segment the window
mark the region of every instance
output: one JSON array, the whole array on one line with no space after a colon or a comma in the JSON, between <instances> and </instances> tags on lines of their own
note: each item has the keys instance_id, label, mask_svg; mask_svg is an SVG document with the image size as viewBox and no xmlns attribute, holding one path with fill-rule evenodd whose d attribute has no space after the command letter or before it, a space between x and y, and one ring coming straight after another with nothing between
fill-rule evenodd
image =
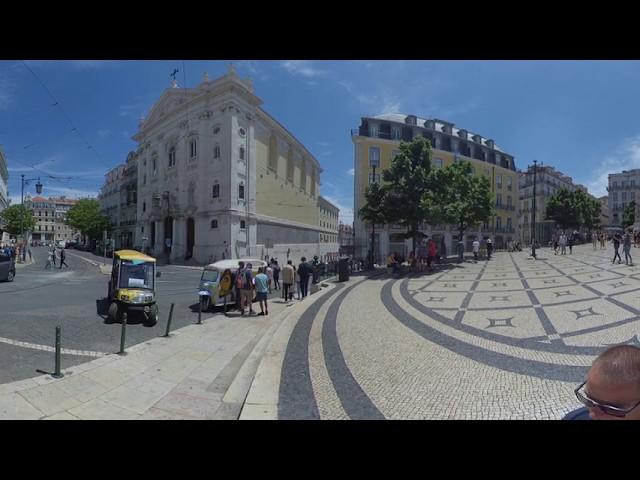
<instances>
[{"instance_id":1,"label":"window","mask_svg":"<svg viewBox=\"0 0 640 480\"><path fill-rule=\"evenodd\" d=\"M293 183L294 172L293 157L293 148L289 147L287 159L287 180L288 180Z\"/></svg>"},{"instance_id":2,"label":"window","mask_svg":"<svg viewBox=\"0 0 640 480\"><path fill-rule=\"evenodd\" d=\"M244 199L245 197L245 188L243 183L240 183L239 187L238 194L239 199Z\"/></svg>"},{"instance_id":3,"label":"window","mask_svg":"<svg viewBox=\"0 0 640 480\"><path fill-rule=\"evenodd\" d=\"M300 170L300 190L302 191L306 191L307 176L306 175L306 162L304 158L301 159Z\"/></svg>"},{"instance_id":4,"label":"window","mask_svg":"<svg viewBox=\"0 0 640 480\"><path fill-rule=\"evenodd\" d=\"M210 225L211 225L211 229L217 229L218 227L218 220L216 219L212 219Z\"/></svg>"},{"instance_id":5,"label":"window","mask_svg":"<svg viewBox=\"0 0 640 480\"><path fill-rule=\"evenodd\" d=\"M143 176L143 185L146 185L147 181L147 177L145 173Z\"/></svg>"},{"instance_id":6,"label":"window","mask_svg":"<svg viewBox=\"0 0 640 480\"><path fill-rule=\"evenodd\" d=\"M152 165L153 175L155 176L157 173L157 156L153 156L152 161Z\"/></svg>"},{"instance_id":7,"label":"window","mask_svg":"<svg viewBox=\"0 0 640 480\"><path fill-rule=\"evenodd\" d=\"M501 218L502 217L498 216L496 218L496 228L498 229L502 228L501 222L502 222Z\"/></svg>"},{"instance_id":8,"label":"window","mask_svg":"<svg viewBox=\"0 0 640 480\"><path fill-rule=\"evenodd\" d=\"M507 228L510 229L512 228L512 221L511 217L507 217Z\"/></svg>"},{"instance_id":9,"label":"window","mask_svg":"<svg viewBox=\"0 0 640 480\"><path fill-rule=\"evenodd\" d=\"M214 147L214 159L219 159L221 155L220 151L220 147L217 143Z\"/></svg>"},{"instance_id":10,"label":"window","mask_svg":"<svg viewBox=\"0 0 640 480\"><path fill-rule=\"evenodd\" d=\"M618 187L618 183L617 181L613 181L613 187L616 188Z\"/></svg>"},{"instance_id":11,"label":"window","mask_svg":"<svg viewBox=\"0 0 640 480\"><path fill-rule=\"evenodd\" d=\"M245 229L246 227L246 221L244 220L240 220L240 229Z\"/></svg>"},{"instance_id":12,"label":"window","mask_svg":"<svg viewBox=\"0 0 640 480\"><path fill-rule=\"evenodd\" d=\"M378 147L370 147L369 150L369 166L378 168L380 165L380 148Z\"/></svg>"},{"instance_id":13,"label":"window","mask_svg":"<svg viewBox=\"0 0 640 480\"><path fill-rule=\"evenodd\" d=\"M396 140L400 139L400 128L396 126L395 126L393 127L392 128L392 139Z\"/></svg>"},{"instance_id":14,"label":"window","mask_svg":"<svg viewBox=\"0 0 640 480\"><path fill-rule=\"evenodd\" d=\"M169 151L169 161L168 166L171 167L175 166L176 160L176 151L175 147L171 147Z\"/></svg>"},{"instance_id":15,"label":"window","mask_svg":"<svg viewBox=\"0 0 640 480\"><path fill-rule=\"evenodd\" d=\"M512 177L507 177L507 188L510 192L512 189Z\"/></svg>"},{"instance_id":16,"label":"window","mask_svg":"<svg viewBox=\"0 0 640 480\"><path fill-rule=\"evenodd\" d=\"M143 202L143 212L146 212L146 202Z\"/></svg>"},{"instance_id":17,"label":"window","mask_svg":"<svg viewBox=\"0 0 640 480\"><path fill-rule=\"evenodd\" d=\"M212 198L219 198L220 194L220 192L219 183L218 185L217 183L213 185L212 190Z\"/></svg>"},{"instance_id":18,"label":"window","mask_svg":"<svg viewBox=\"0 0 640 480\"><path fill-rule=\"evenodd\" d=\"M378 127L379 126L371 124L369 128L370 132L370 137L377 137L378 135Z\"/></svg>"},{"instance_id":19,"label":"window","mask_svg":"<svg viewBox=\"0 0 640 480\"><path fill-rule=\"evenodd\" d=\"M443 160L440 158L435 158L434 160L434 164L436 168L442 168L443 166Z\"/></svg>"},{"instance_id":20,"label":"window","mask_svg":"<svg viewBox=\"0 0 640 480\"><path fill-rule=\"evenodd\" d=\"M380 174L375 174L375 178L374 176L371 172L369 175L369 184L376 183L380 183Z\"/></svg>"},{"instance_id":21,"label":"window","mask_svg":"<svg viewBox=\"0 0 640 480\"><path fill-rule=\"evenodd\" d=\"M622 201L626 201L627 199L627 192L623 191L621 194L621 199Z\"/></svg>"},{"instance_id":22,"label":"window","mask_svg":"<svg viewBox=\"0 0 640 480\"><path fill-rule=\"evenodd\" d=\"M245 160L245 148L244 146L240 146L239 151L239 156L240 160Z\"/></svg>"},{"instance_id":23,"label":"window","mask_svg":"<svg viewBox=\"0 0 640 480\"><path fill-rule=\"evenodd\" d=\"M512 198L513 197L509 196L507 198L507 206L511 207L512 205Z\"/></svg>"},{"instance_id":24,"label":"window","mask_svg":"<svg viewBox=\"0 0 640 480\"><path fill-rule=\"evenodd\" d=\"M496 196L496 206L501 206L502 204L502 197L500 193L497 193Z\"/></svg>"},{"instance_id":25,"label":"window","mask_svg":"<svg viewBox=\"0 0 640 480\"><path fill-rule=\"evenodd\" d=\"M189 143L190 160L191 159L195 159L197 156L197 143L195 139L192 139Z\"/></svg>"},{"instance_id":26,"label":"window","mask_svg":"<svg viewBox=\"0 0 640 480\"><path fill-rule=\"evenodd\" d=\"M213 128L213 134L216 135L220 132L220 127L221 126L217 125Z\"/></svg>"},{"instance_id":27,"label":"window","mask_svg":"<svg viewBox=\"0 0 640 480\"><path fill-rule=\"evenodd\" d=\"M500 175L496 175L496 188L502 189L502 176Z\"/></svg>"},{"instance_id":28,"label":"window","mask_svg":"<svg viewBox=\"0 0 640 480\"><path fill-rule=\"evenodd\" d=\"M277 140L276 136L272 134L269 139L268 162L268 168L273 171L277 173L278 161L278 155Z\"/></svg>"}]
</instances>

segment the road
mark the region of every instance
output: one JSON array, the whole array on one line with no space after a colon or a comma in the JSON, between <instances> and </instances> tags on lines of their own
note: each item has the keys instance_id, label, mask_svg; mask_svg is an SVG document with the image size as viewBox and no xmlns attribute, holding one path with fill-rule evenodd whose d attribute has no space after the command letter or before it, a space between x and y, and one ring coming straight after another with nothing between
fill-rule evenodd
<instances>
[{"instance_id":1,"label":"road","mask_svg":"<svg viewBox=\"0 0 640 480\"><path fill-rule=\"evenodd\" d=\"M89 361L103 354L117 352L120 344L121 323L109 324L105 321L105 302L101 301L106 295L108 278L86 259L102 262L102 258L87 252L67 250L67 261L69 268L45 270L46 248L32 248L35 263L18 269L13 283L0 282L0 383L30 378L40 374L35 370L52 371L54 366L54 355L51 350L55 342L55 327L59 325L62 329L62 348L74 351L62 355L63 368ZM127 328L126 346L130 346L163 335L166 328L170 304L175 303L172 325L172 330L197 322L197 290L201 271L171 265L158 267L162 278L156 278L160 319L157 325L150 327L133 318ZM207 314L207 317L222 315L219 308Z\"/></svg>"}]
</instances>

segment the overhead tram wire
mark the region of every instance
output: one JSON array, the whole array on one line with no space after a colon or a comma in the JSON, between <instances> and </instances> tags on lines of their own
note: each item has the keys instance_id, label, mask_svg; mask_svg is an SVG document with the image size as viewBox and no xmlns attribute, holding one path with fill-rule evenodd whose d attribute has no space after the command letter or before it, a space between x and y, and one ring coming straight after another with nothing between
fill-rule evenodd
<instances>
[{"instance_id":1,"label":"overhead tram wire","mask_svg":"<svg viewBox=\"0 0 640 480\"><path fill-rule=\"evenodd\" d=\"M110 168L114 167L107 162L106 162L94 147L87 140L80 132L57 98L53 94L44 82L27 64L23 59L21 62L26 69L33 75L54 102L51 106L57 106L71 127L71 131L76 133L78 136L85 144L88 149L93 151L97 159L102 162Z\"/></svg>"}]
</instances>

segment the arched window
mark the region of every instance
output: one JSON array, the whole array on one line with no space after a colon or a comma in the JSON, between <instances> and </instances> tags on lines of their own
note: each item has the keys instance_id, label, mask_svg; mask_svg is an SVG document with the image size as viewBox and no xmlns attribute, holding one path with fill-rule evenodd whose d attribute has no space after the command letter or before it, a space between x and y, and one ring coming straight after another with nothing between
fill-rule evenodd
<instances>
[{"instance_id":1,"label":"arched window","mask_svg":"<svg viewBox=\"0 0 640 480\"><path fill-rule=\"evenodd\" d=\"M195 138L189 141L189 158L192 160L197 158L197 142Z\"/></svg>"},{"instance_id":2,"label":"arched window","mask_svg":"<svg viewBox=\"0 0 640 480\"><path fill-rule=\"evenodd\" d=\"M176 150L175 146L171 146L169 150L168 157L168 166L171 167L175 166L176 162Z\"/></svg>"}]
</instances>

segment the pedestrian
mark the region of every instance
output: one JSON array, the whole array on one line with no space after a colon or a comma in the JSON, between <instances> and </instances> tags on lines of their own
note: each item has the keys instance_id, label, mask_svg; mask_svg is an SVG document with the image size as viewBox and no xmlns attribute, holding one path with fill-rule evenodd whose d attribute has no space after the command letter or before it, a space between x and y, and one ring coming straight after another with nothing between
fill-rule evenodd
<instances>
[{"instance_id":1,"label":"pedestrian","mask_svg":"<svg viewBox=\"0 0 640 480\"><path fill-rule=\"evenodd\" d=\"M567 414L562 420L640 420L640 361L640 348L633 345L617 345L608 349L596 358L588 372L586 380L574 390L576 397L584 406Z\"/></svg>"},{"instance_id":2,"label":"pedestrian","mask_svg":"<svg viewBox=\"0 0 640 480\"><path fill-rule=\"evenodd\" d=\"M292 289L295 279L295 274L293 265L291 260L287 260L287 265L284 266L282 270L283 290L283 298L287 301L291 301L293 298L293 294Z\"/></svg>"},{"instance_id":3,"label":"pedestrian","mask_svg":"<svg viewBox=\"0 0 640 480\"><path fill-rule=\"evenodd\" d=\"M575 233L571 233L568 238L567 242L569 247L569 251L571 255L572 253L572 248L574 244L575 238Z\"/></svg>"},{"instance_id":4,"label":"pedestrian","mask_svg":"<svg viewBox=\"0 0 640 480\"><path fill-rule=\"evenodd\" d=\"M53 255L51 250L50 249L47 253L47 261L45 265L45 269L51 269L52 267L53 259Z\"/></svg>"},{"instance_id":5,"label":"pedestrian","mask_svg":"<svg viewBox=\"0 0 640 480\"><path fill-rule=\"evenodd\" d=\"M614 257L612 263L615 264L615 261L616 257L620 260L618 261L619 265L621 262L621 258L619 253L620 241L619 234L616 233L613 238L612 241L614 248Z\"/></svg>"},{"instance_id":6,"label":"pedestrian","mask_svg":"<svg viewBox=\"0 0 640 480\"><path fill-rule=\"evenodd\" d=\"M52 258L53 268L57 267L56 266L57 255L56 254L56 249L54 246L51 251L52 251Z\"/></svg>"},{"instance_id":7,"label":"pedestrian","mask_svg":"<svg viewBox=\"0 0 640 480\"><path fill-rule=\"evenodd\" d=\"M561 251L561 255L566 255L566 251L567 237L565 233L563 231L560 235L559 240L559 244Z\"/></svg>"},{"instance_id":8,"label":"pedestrian","mask_svg":"<svg viewBox=\"0 0 640 480\"><path fill-rule=\"evenodd\" d=\"M236 301L236 305L239 311L243 312L243 308L242 301L241 292L243 284L242 273L245 268L245 263L242 261L238 261L238 268L233 279L234 291L234 296Z\"/></svg>"},{"instance_id":9,"label":"pedestrian","mask_svg":"<svg viewBox=\"0 0 640 480\"><path fill-rule=\"evenodd\" d=\"M32 262L32 253L31 248L28 248L27 252L28 252L30 262Z\"/></svg>"},{"instance_id":10,"label":"pedestrian","mask_svg":"<svg viewBox=\"0 0 640 480\"><path fill-rule=\"evenodd\" d=\"M558 249L559 244L558 237L559 236L555 235L553 237L554 255L557 255Z\"/></svg>"},{"instance_id":11,"label":"pedestrian","mask_svg":"<svg viewBox=\"0 0 640 480\"><path fill-rule=\"evenodd\" d=\"M270 294L272 293L273 275L273 269L270 264L263 268L265 268L266 272L264 272L268 278L268 293Z\"/></svg>"},{"instance_id":12,"label":"pedestrian","mask_svg":"<svg viewBox=\"0 0 640 480\"><path fill-rule=\"evenodd\" d=\"M472 246L473 248L474 259L477 263L478 259L480 246L480 243L477 237L476 237L473 242Z\"/></svg>"},{"instance_id":13,"label":"pedestrian","mask_svg":"<svg viewBox=\"0 0 640 480\"><path fill-rule=\"evenodd\" d=\"M628 265L632 265L632 258L630 254L632 234L630 230L626 230L623 240L623 248L625 255L625 264Z\"/></svg>"},{"instance_id":14,"label":"pedestrian","mask_svg":"<svg viewBox=\"0 0 640 480\"><path fill-rule=\"evenodd\" d=\"M255 280L256 298L259 303L261 311L258 315L268 315L268 307L267 303L269 279L265 272L268 267L260 267L258 270L258 274L256 275Z\"/></svg>"},{"instance_id":15,"label":"pedestrian","mask_svg":"<svg viewBox=\"0 0 640 480\"><path fill-rule=\"evenodd\" d=\"M427 245L428 251L427 265L430 270L434 270L433 263L435 259L437 247L435 241L431 238L430 238Z\"/></svg>"},{"instance_id":16,"label":"pedestrian","mask_svg":"<svg viewBox=\"0 0 640 480\"><path fill-rule=\"evenodd\" d=\"M249 315L255 314L252 307L253 299L253 292L255 287L253 282L252 267L252 263L247 263L243 271L240 273L241 277L242 284L240 292L241 300L241 316L244 316L245 312L245 306L248 306L249 310Z\"/></svg>"},{"instance_id":17,"label":"pedestrian","mask_svg":"<svg viewBox=\"0 0 640 480\"><path fill-rule=\"evenodd\" d=\"M68 268L69 268L68 264L65 263L66 254L64 249L61 249L60 252L60 267L58 268L62 269L63 264L64 265Z\"/></svg>"},{"instance_id":18,"label":"pedestrian","mask_svg":"<svg viewBox=\"0 0 640 480\"><path fill-rule=\"evenodd\" d=\"M301 300L301 293L300 278L298 270L299 269L294 266L294 275L295 279L294 284L294 288L297 300Z\"/></svg>"},{"instance_id":19,"label":"pedestrian","mask_svg":"<svg viewBox=\"0 0 640 480\"><path fill-rule=\"evenodd\" d=\"M280 284L279 280L280 276L280 270L281 270L277 260L274 260L272 265L273 275L274 284L275 290L279 290L280 288Z\"/></svg>"},{"instance_id":20,"label":"pedestrian","mask_svg":"<svg viewBox=\"0 0 640 480\"><path fill-rule=\"evenodd\" d=\"M487 256L487 260L490 260L493 250L493 243L491 238L489 236L486 241Z\"/></svg>"},{"instance_id":21,"label":"pedestrian","mask_svg":"<svg viewBox=\"0 0 640 480\"><path fill-rule=\"evenodd\" d=\"M298 267L298 273L300 281L300 287L302 299L306 297L308 293L308 285L310 276L312 272L310 265L306 262L306 257L302 257L301 262Z\"/></svg>"}]
</instances>

